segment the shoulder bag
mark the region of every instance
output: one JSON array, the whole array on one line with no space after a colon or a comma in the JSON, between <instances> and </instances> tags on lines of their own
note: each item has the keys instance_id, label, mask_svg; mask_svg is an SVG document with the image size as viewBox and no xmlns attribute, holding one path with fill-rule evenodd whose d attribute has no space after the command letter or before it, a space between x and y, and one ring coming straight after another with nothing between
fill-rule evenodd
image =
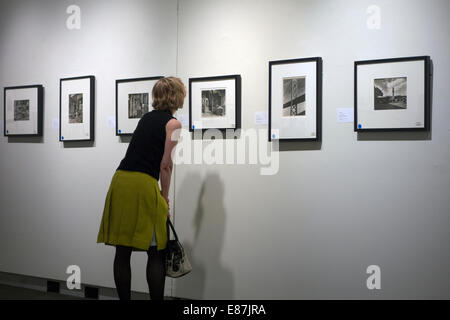
<instances>
[{"instance_id":1,"label":"shoulder bag","mask_svg":"<svg viewBox=\"0 0 450 320\"><path fill-rule=\"evenodd\" d=\"M192 267L186 254L183 247L179 241L177 234L169 218L167 220L168 227L167 234L168 238L166 256L166 274L168 277L177 278L181 277L192 271ZM169 225L172 230L175 238L174 240L170 240L170 236Z\"/></svg>"}]
</instances>

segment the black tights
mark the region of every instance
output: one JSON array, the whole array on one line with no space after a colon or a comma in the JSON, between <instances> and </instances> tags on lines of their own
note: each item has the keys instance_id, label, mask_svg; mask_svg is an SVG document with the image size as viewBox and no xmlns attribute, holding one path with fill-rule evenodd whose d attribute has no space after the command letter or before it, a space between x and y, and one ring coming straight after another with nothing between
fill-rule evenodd
<instances>
[{"instance_id":1,"label":"black tights","mask_svg":"<svg viewBox=\"0 0 450 320\"><path fill-rule=\"evenodd\" d=\"M163 300L164 295L165 277L166 273L165 264L165 254L166 250L157 251L156 246L152 246L147 252L148 256L146 274L151 300ZM116 252L114 262L114 279L120 300L131 300L131 270L130 261L133 248L124 246L116 246Z\"/></svg>"}]
</instances>

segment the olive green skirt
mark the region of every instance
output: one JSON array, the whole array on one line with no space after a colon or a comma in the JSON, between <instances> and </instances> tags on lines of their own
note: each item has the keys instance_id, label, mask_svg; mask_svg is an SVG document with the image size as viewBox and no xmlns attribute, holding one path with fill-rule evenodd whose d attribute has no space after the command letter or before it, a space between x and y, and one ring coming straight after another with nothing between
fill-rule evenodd
<instances>
[{"instance_id":1,"label":"olive green skirt","mask_svg":"<svg viewBox=\"0 0 450 320\"><path fill-rule=\"evenodd\" d=\"M152 242L154 231L156 235L157 250L165 249L167 244L167 227L168 207L166 202L160 192L158 181L149 175L141 172L117 170L113 177L106 197L103 215L97 240L97 243L104 243L107 245L117 245L133 247L136 250L148 250Z\"/></svg>"}]
</instances>

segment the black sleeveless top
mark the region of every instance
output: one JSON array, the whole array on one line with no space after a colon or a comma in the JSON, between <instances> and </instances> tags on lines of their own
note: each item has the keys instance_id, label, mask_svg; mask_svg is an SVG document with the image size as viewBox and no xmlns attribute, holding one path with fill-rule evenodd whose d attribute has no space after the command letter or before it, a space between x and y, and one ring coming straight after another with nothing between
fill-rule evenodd
<instances>
[{"instance_id":1,"label":"black sleeveless top","mask_svg":"<svg viewBox=\"0 0 450 320\"><path fill-rule=\"evenodd\" d=\"M153 110L142 117L138 124L126 153L125 157L121 162L117 170L136 171L148 174L158 180L159 180L160 170L160 166L164 152L166 135L166 125L173 117L170 111Z\"/></svg>"}]
</instances>

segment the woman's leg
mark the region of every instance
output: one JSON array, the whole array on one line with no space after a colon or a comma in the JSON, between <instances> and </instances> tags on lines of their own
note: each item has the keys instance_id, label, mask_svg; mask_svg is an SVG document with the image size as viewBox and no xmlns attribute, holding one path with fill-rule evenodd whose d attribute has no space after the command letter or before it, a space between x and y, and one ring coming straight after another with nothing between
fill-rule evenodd
<instances>
[{"instance_id":1,"label":"woman's leg","mask_svg":"<svg viewBox=\"0 0 450 320\"><path fill-rule=\"evenodd\" d=\"M165 263L165 256L166 250L162 250L158 251L156 246L151 246L147 253L148 253L147 272L147 280L149 288L151 300L163 300L164 295L165 279L166 274Z\"/></svg>"},{"instance_id":2,"label":"woman's leg","mask_svg":"<svg viewBox=\"0 0 450 320\"><path fill-rule=\"evenodd\" d=\"M120 300L131 300L131 271L130 260L133 248L124 246L116 246L116 252L114 262L114 278L116 286Z\"/></svg>"}]
</instances>

